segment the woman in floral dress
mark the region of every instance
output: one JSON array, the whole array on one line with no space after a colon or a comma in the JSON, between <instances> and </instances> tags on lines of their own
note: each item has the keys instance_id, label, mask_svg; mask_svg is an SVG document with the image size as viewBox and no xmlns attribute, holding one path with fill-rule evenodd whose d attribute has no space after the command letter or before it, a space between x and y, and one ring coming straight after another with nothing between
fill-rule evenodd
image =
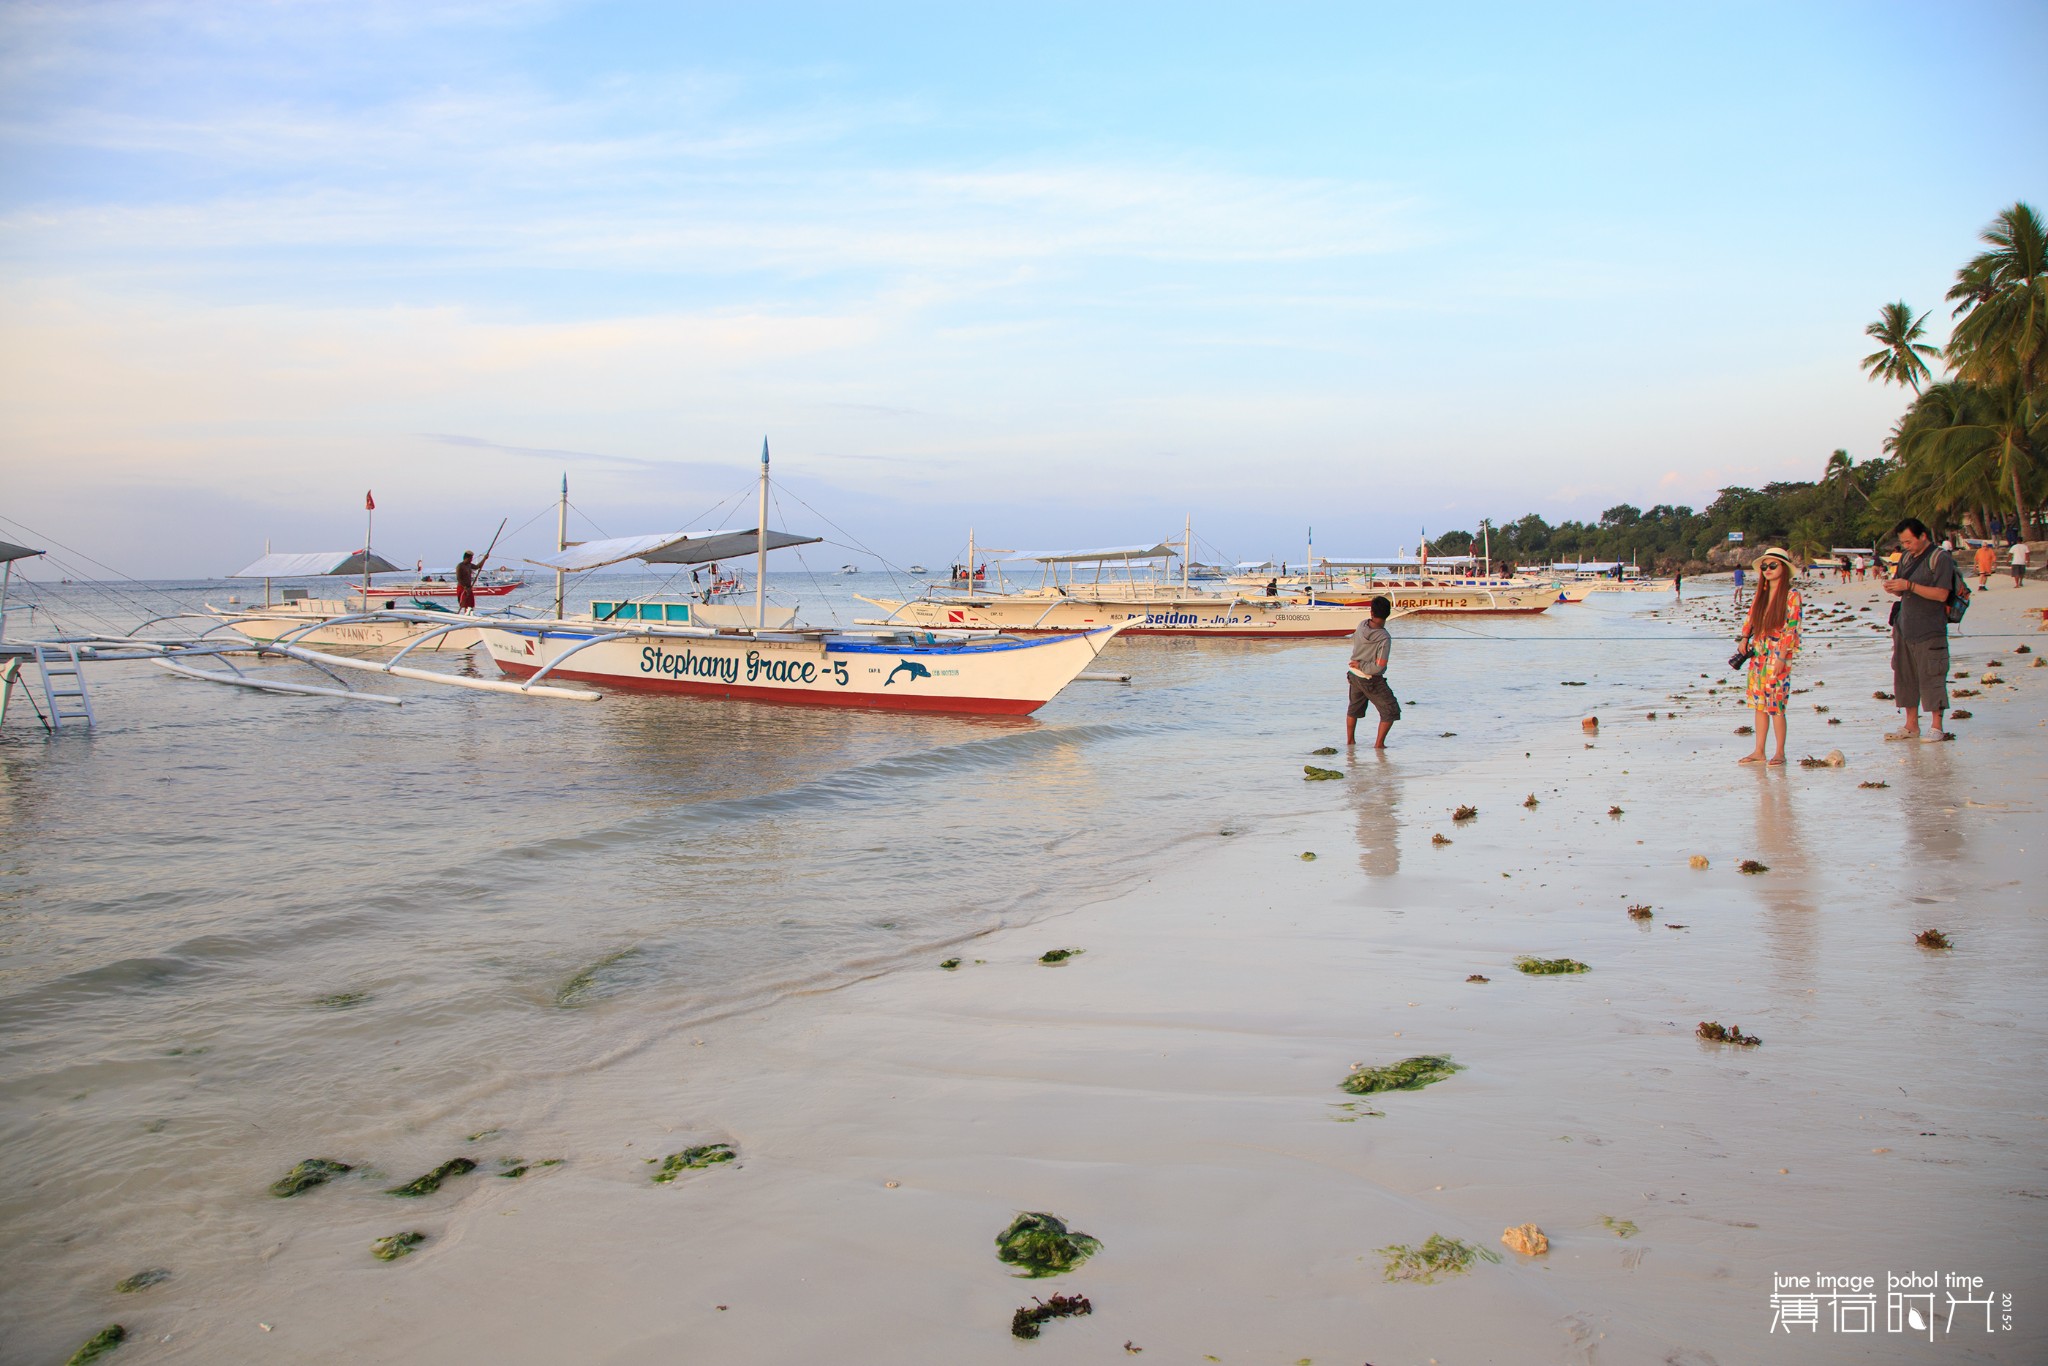
<instances>
[{"instance_id":1,"label":"woman in floral dress","mask_svg":"<svg viewBox=\"0 0 2048 1366\"><path fill-rule=\"evenodd\" d=\"M1792 586L1793 562L1785 550L1774 548L1766 550L1757 562L1760 580L1743 629L1742 643L1751 652L1747 670L1746 695L1755 715L1755 750L1738 762L1779 766L1785 762L1786 714L1792 662L1800 648L1803 596ZM1774 730L1775 752L1766 759L1766 742Z\"/></svg>"}]
</instances>

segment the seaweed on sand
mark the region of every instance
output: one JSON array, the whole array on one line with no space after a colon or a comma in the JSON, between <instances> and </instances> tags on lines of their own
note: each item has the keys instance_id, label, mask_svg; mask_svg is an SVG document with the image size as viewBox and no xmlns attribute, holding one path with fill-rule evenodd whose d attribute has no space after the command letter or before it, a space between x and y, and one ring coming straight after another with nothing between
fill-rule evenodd
<instances>
[{"instance_id":1,"label":"seaweed on sand","mask_svg":"<svg viewBox=\"0 0 2048 1366\"><path fill-rule=\"evenodd\" d=\"M1610 818L1619 818L1624 814L1624 809L1618 805L1611 805L1607 813Z\"/></svg>"},{"instance_id":2,"label":"seaweed on sand","mask_svg":"<svg viewBox=\"0 0 2048 1366\"><path fill-rule=\"evenodd\" d=\"M939 966L944 970L951 971L957 970L961 965L962 959L955 957L942 961Z\"/></svg>"},{"instance_id":3,"label":"seaweed on sand","mask_svg":"<svg viewBox=\"0 0 2048 1366\"><path fill-rule=\"evenodd\" d=\"M419 1198L436 1192L445 1180L474 1171L478 1163L468 1158L459 1157L450 1160L428 1173L400 1186L389 1189L384 1193L404 1198Z\"/></svg>"},{"instance_id":4,"label":"seaweed on sand","mask_svg":"<svg viewBox=\"0 0 2048 1366\"><path fill-rule=\"evenodd\" d=\"M553 1002L557 1007L570 1007L579 1004L581 999L597 987L605 970L640 956L638 947L629 947L604 956L582 969L564 982L554 993Z\"/></svg>"},{"instance_id":5,"label":"seaweed on sand","mask_svg":"<svg viewBox=\"0 0 2048 1366\"><path fill-rule=\"evenodd\" d=\"M1358 1063L1340 1083L1340 1089L1356 1096L1394 1090L1418 1090L1428 1085L1447 1079L1456 1072L1464 1070L1446 1055L1418 1055L1381 1067L1369 1067Z\"/></svg>"},{"instance_id":6,"label":"seaweed on sand","mask_svg":"<svg viewBox=\"0 0 2048 1366\"><path fill-rule=\"evenodd\" d=\"M672 1183L683 1173L690 1170L701 1170L736 1160L738 1153L731 1145L722 1143L694 1146L660 1159L660 1169L651 1179L658 1184Z\"/></svg>"},{"instance_id":7,"label":"seaweed on sand","mask_svg":"<svg viewBox=\"0 0 2048 1366\"><path fill-rule=\"evenodd\" d=\"M1481 1258L1494 1263L1501 1262L1500 1256L1489 1249L1473 1246L1456 1239L1433 1233L1419 1248L1398 1244L1380 1248L1375 1251L1386 1258L1384 1277L1388 1282L1409 1281L1431 1284L1438 1275L1460 1274L1468 1271L1475 1260Z\"/></svg>"},{"instance_id":8,"label":"seaweed on sand","mask_svg":"<svg viewBox=\"0 0 2048 1366\"><path fill-rule=\"evenodd\" d=\"M1541 805L1535 794L1531 792L1522 804L1525 808L1534 809Z\"/></svg>"},{"instance_id":9,"label":"seaweed on sand","mask_svg":"<svg viewBox=\"0 0 2048 1366\"><path fill-rule=\"evenodd\" d=\"M1865 781L1858 784L1859 788L1866 789L1885 789L1889 787L1888 782L1880 781Z\"/></svg>"},{"instance_id":10,"label":"seaweed on sand","mask_svg":"<svg viewBox=\"0 0 2048 1366\"><path fill-rule=\"evenodd\" d=\"M1831 767L1827 759L1808 755L1798 760L1799 767L1811 769Z\"/></svg>"},{"instance_id":11,"label":"seaweed on sand","mask_svg":"<svg viewBox=\"0 0 2048 1366\"><path fill-rule=\"evenodd\" d=\"M1738 735L1749 735L1754 734L1754 727L1750 725L1743 725L1736 727L1734 733Z\"/></svg>"},{"instance_id":12,"label":"seaweed on sand","mask_svg":"<svg viewBox=\"0 0 2048 1366\"><path fill-rule=\"evenodd\" d=\"M372 1244L372 1255L379 1260L388 1262L397 1260L409 1255L416 1246L425 1241L426 1234L415 1231L407 1231L376 1239Z\"/></svg>"},{"instance_id":13,"label":"seaweed on sand","mask_svg":"<svg viewBox=\"0 0 2048 1366\"><path fill-rule=\"evenodd\" d=\"M1543 959L1531 956L1522 956L1514 960L1517 969L1527 975L1558 975L1584 973L1590 971L1587 964L1568 958Z\"/></svg>"},{"instance_id":14,"label":"seaweed on sand","mask_svg":"<svg viewBox=\"0 0 2048 1366\"><path fill-rule=\"evenodd\" d=\"M1325 746L1309 752L1316 756L1330 756L1335 755L1339 752L1336 746Z\"/></svg>"},{"instance_id":15,"label":"seaweed on sand","mask_svg":"<svg viewBox=\"0 0 2048 1366\"><path fill-rule=\"evenodd\" d=\"M1299 856L1302 861L1316 861L1317 855L1312 851L1305 851Z\"/></svg>"},{"instance_id":16,"label":"seaweed on sand","mask_svg":"<svg viewBox=\"0 0 2048 1366\"><path fill-rule=\"evenodd\" d=\"M1470 805L1460 805L1454 810L1453 817L1454 821L1461 822L1471 821L1479 814L1477 807Z\"/></svg>"},{"instance_id":17,"label":"seaweed on sand","mask_svg":"<svg viewBox=\"0 0 2048 1366\"><path fill-rule=\"evenodd\" d=\"M147 1289L170 1279L172 1275L171 1270L164 1268L150 1268L125 1278L115 1284L115 1290L120 1293L134 1293Z\"/></svg>"},{"instance_id":18,"label":"seaweed on sand","mask_svg":"<svg viewBox=\"0 0 2048 1366\"><path fill-rule=\"evenodd\" d=\"M345 991L316 998L310 1003L316 1007L326 1009L346 1009L370 1000L372 994L362 991Z\"/></svg>"},{"instance_id":19,"label":"seaweed on sand","mask_svg":"<svg viewBox=\"0 0 2048 1366\"><path fill-rule=\"evenodd\" d=\"M1633 1237L1639 1232L1639 1228L1633 1221L1624 1219L1618 1220L1612 1216L1601 1215L1602 1223L1619 1238L1626 1239Z\"/></svg>"},{"instance_id":20,"label":"seaweed on sand","mask_svg":"<svg viewBox=\"0 0 2048 1366\"><path fill-rule=\"evenodd\" d=\"M1449 845L1454 842L1440 832L1438 832L1432 835L1431 843L1436 846L1444 846Z\"/></svg>"},{"instance_id":21,"label":"seaweed on sand","mask_svg":"<svg viewBox=\"0 0 2048 1366\"><path fill-rule=\"evenodd\" d=\"M1741 873L1751 875L1764 873L1769 871L1769 867L1756 859L1745 859L1738 865L1738 869Z\"/></svg>"},{"instance_id":22,"label":"seaweed on sand","mask_svg":"<svg viewBox=\"0 0 2048 1366\"><path fill-rule=\"evenodd\" d=\"M1647 920L1652 918L1653 912L1652 907L1645 904L1633 904L1627 907L1627 913L1631 918L1639 920Z\"/></svg>"},{"instance_id":23,"label":"seaweed on sand","mask_svg":"<svg viewBox=\"0 0 2048 1366\"><path fill-rule=\"evenodd\" d=\"M1341 771L1322 768L1311 765L1304 765L1305 781L1319 781L1341 779L1345 776Z\"/></svg>"},{"instance_id":24,"label":"seaweed on sand","mask_svg":"<svg viewBox=\"0 0 2048 1366\"><path fill-rule=\"evenodd\" d=\"M1041 955L1037 961L1042 965L1059 965L1086 951L1078 948L1055 948Z\"/></svg>"},{"instance_id":25,"label":"seaweed on sand","mask_svg":"<svg viewBox=\"0 0 2048 1366\"><path fill-rule=\"evenodd\" d=\"M1915 942L1922 947L1930 949L1945 950L1953 947L1952 940L1942 930L1931 928L1920 932L1915 937Z\"/></svg>"},{"instance_id":26,"label":"seaweed on sand","mask_svg":"<svg viewBox=\"0 0 2048 1366\"><path fill-rule=\"evenodd\" d=\"M1022 1212L995 1239L1000 1261L1023 1268L1017 1275L1024 1278L1042 1278L1057 1275L1077 1267L1102 1248L1099 1240L1083 1232L1071 1231L1061 1218L1046 1212Z\"/></svg>"},{"instance_id":27,"label":"seaweed on sand","mask_svg":"<svg viewBox=\"0 0 2048 1366\"><path fill-rule=\"evenodd\" d=\"M1489 983L1491 979L1485 975L1479 974L1470 974L1465 980L1469 983L1478 983L1482 984Z\"/></svg>"},{"instance_id":28,"label":"seaweed on sand","mask_svg":"<svg viewBox=\"0 0 2048 1366\"><path fill-rule=\"evenodd\" d=\"M1762 1042L1758 1036L1742 1034L1738 1025L1725 1026L1713 1021L1703 1021L1698 1026L1696 1032L1699 1038L1709 1041L1749 1047L1758 1046Z\"/></svg>"},{"instance_id":29,"label":"seaweed on sand","mask_svg":"<svg viewBox=\"0 0 2048 1366\"><path fill-rule=\"evenodd\" d=\"M1972 711L1961 709L1954 709L1949 712L1949 720L1963 720L1972 719L1973 715Z\"/></svg>"},{"instance_id":30,"label":"seaweed on sand","mask_svg":"<svg viewBox=\"0 0 2048 1366\"><path fill-rule=\"evenodd\" d=\"M91 1338L69 1357L65 1366L86 1366L111 1352L123 1342L127 1335L125 1328L118 1323L109 1325Z\"/></svg>"},{"instance_id":31,"label":"seaweed on sand","mask_svg":"<svg viewBox=\"0 0 2048 1366\"><path fill-rule=\"evenodd\" d=\"M269 1189L271 1195L278 1198L288 1198L352 1170L351 1165L326 1159L315 1158L303 1160L297 1164L283 1177L272 1183Z\"/></svg>"},{"instance_id":32,"label":"seaweed on sand","mask_svg":"<svg viewBox=\"0 0 2048 1366\"><path fill-rule=\"evenodd\" d=\"M1085 1295L1070 1296L1056 1294L1048 1301L1034 1299L1034 1306L1019 1307L1014 1313L1011 1328L1013 1337L1026 1340L1039 1338L1043 1322L1058 1318L1092 1314L1092 1305Z\"/></svg>"}]
</instances>

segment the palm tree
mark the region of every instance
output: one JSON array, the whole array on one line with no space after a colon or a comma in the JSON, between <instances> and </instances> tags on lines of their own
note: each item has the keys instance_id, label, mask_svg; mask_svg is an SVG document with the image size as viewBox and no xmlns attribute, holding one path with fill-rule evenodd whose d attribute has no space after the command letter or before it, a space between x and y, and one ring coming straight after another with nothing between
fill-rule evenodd
<instances>
[{"instance_id":1,"label":"palm tree","mask_svg":"<svg viewBox=\"0 0 2048 1366\"><path fill-rule=\"evenodd\" d=\"M1959 376L1988 385L2016 379L2027 392L2039 388L2048 370L2048 229L2037 212L2024 202L2017 202L1999 214L1979 237L1989 247L1960 270L1947 298L1958 303L1954 313L1960 320L1949 342L1948 359Z\"/></svg>"},{"instance_id":2,"label":"palm tree","mask_svg":"<svg viewBox=\"0 0 2048 1366\"><path fill-rule=\"evenodd\" d=\"M2028 488L2040 484L2044 451L2048 451L2048 421L2016 381L1993 386L1954 381L1930 386L1902 419L1885 445L1901 457L1892 488L1907 504L1927 507L1940 516L1999 501L2002 489L2010 492L2023 527L2028 521Z\"/></svg>"},{"instance_id":3,"label":"palm tree","mask_svg":"<svg viewBox=\"0 0 2048 1366\"><path fill-rule=\"evenodd\" d=\"M1863 358L1861 365L1873 380L1911 387L1917 396L1923 382L1930 378L1930 371L1923 357L1939 356L1938 348L1920 341L1927 313L1914 318L1910 307L1902 300L1884 306L1877 321L1865 328L1866 334L1880 342L1881 349Z\"/></svg>"}]
</instances>

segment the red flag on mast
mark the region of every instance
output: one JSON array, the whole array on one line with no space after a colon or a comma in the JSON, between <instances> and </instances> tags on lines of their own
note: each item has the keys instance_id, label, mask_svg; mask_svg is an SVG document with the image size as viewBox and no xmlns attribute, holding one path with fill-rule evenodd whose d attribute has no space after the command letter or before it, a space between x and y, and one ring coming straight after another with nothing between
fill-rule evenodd
<instances>
[{"instance_id":1,"label":"red flag on mast","mask_svg":"<svg viewBox=\"0 0 2048 1366\"><path fill-rule=\"evenodd\" d=\"M365 501L366 510L374 511L375 507L373 491L366 491L366 503Z\"/></svg>"}]
</instances>

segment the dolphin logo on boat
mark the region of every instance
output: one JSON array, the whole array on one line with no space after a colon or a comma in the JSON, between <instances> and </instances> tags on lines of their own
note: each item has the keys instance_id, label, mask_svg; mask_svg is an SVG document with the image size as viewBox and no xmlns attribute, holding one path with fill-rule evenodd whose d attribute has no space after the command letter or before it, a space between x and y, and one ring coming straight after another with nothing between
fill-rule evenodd
<instances>
[{"instance_id":1,"label":"dolphin logo on boat","mask_svg":"<svg viewBox=\"0 0 2048 1366\"><path fill-rule=\"evenodd\" d=\"M892 683L898 673L907 673L911 680L928 679L932 676L928 669L921 664L907 660L901 660L885 679L885 687Z\"/></svg>"}]
</instances>

